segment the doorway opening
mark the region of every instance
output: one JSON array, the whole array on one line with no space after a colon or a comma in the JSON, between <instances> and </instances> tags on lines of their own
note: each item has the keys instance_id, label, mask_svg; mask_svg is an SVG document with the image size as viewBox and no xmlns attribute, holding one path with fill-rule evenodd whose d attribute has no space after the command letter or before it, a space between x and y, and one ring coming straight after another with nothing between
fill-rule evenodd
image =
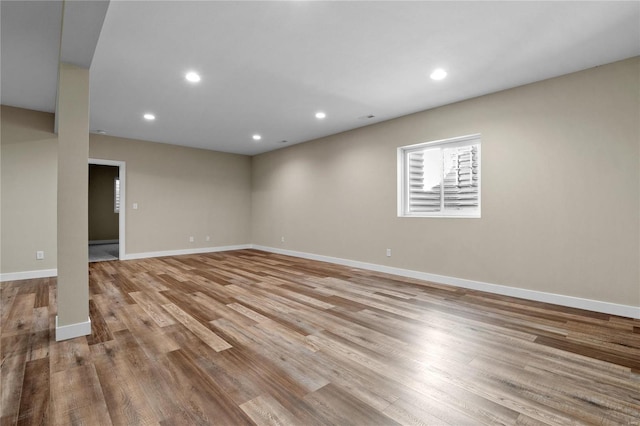
<instances>
[{"instance_id":1,"label":"doorway opening","mask_svg":"<svg viewBox=\"0 0 640 426\"><path fill-rule=\"evenodd\" d=\"M125 234L124 230L125 220L125 163L120 161L93 159L89 159L89 165L88 224L89 228L88 255L89 262L120 260L125 259Z\"/></svg>"}]
</instances>

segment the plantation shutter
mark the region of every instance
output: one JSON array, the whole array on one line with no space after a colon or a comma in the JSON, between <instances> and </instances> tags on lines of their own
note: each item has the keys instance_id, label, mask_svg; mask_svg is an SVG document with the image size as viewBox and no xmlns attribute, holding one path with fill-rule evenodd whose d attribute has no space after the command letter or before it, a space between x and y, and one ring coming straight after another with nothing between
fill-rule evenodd
<instances>
[{"instance_id":1,"label":"plantation shutter","mask_svg":"<svg viewBox=\"0 0 640 426\"><path fill-rule=\"evenodd\" d=\"M120 182L119 178L115 178L114 183L114 213L119 213L120 207Z\"/></svg>"},{"instance_id":2,"label":"plantation shutter","mask_svg":"<svg viewBox=\"0 0 640 426\"><path fill-rule=\"evenodd\" d=\"M442 170L442 165L440 148L409 152L408 157L409 184L408 205L408 211L413 213L441 211L442 199L441 182Z\"/></svg>"},{"instance_id":3,"label":"plantation shutter","mask_svg":"<svg viewBox=\"0 0 640 426\"><path fill-rule=\"evenodd\" d=\"M468 210L477 209L479 205L478 176L479 170L478 145L470 145L443 149L443 158L445 165L444 186L444 210Z\"/></svg>"}]
</instances>

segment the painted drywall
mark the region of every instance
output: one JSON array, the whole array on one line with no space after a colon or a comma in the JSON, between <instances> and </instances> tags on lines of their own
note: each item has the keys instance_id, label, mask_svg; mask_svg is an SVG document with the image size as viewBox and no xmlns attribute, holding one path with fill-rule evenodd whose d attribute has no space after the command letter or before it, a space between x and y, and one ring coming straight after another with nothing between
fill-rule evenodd
<instances>
[{"instance_id":1,"label":"painted drywall","mask_svg":"<svg viewBox=\"0 0 640 426\"><path fill-rule=\"evenodd\" d=\"M88 200L89 220L89 241L119 240L119 214L115 212L115 181L119 173L118 167L92 164L89 167L89 196Z\"/></svg>"},{"instance_id":2,"label":"painted drywall","mask_svg":"<svg viewBox=\"0 0 640 426\"><path fill-rule=\"evenodd\" d=\"M250 212L251 206L250 175L251 157L191 148L92 134L90 138L90 158L126 162L126 253L130 254L236 245L250 243ZM195 242L188 241L192 235ZM139 207L133 210L134 202Z\"/></svg>"},{"instance_id":3,"label":"painted drywall","mask_svg":"<svg viewBox=\"0 0 640 426\"><path fill-rule=\"evenodd\" d=\"M56 327L87 323L89 316L88 267L88 162L89 140L89 69L66 63L60 63L58 74L58 90L56 114L58 138L57 209L57 320Z\"/></svg>"},{"instance_id":4,"label":"painted drywall","mask_svg":"<svg viewBox=\"0 0 640 426\"><path fill-rule=\"evenodd\" d=\"M638 123L640 115L640 58L634 58L423 112L253 157L252 162L252 240L255 244L545 292L640 307L640 166L640 137ZM482 134L482 219L397 218L397 147L476 133ZM453 77L437 84L459 84ZM392 257L386 257L386 248L392 249Z\"/></svg>"},{"instance_id":5,"label":"painted drywall","mask_svg":"<svg viewBox=\"0 0 640 426\"><path fill-rule=\"evenodd\" d=\"M55 269L57 265L57 194L57 135L53 133L54 127L54 119L53 114L1 106L0 139L1 163L0 171L1 197L0 234L1 232L0 272L7 273ZM36 260L36 251L44 251L44 260Z\"/></svg>"},{"instance_id":6,"label":"painted drywall","mask_svg":"<svg viewBox=\"0 0 640 426\"><path fill-rule=\"evenodd\" d=\"M127 174L127 198L126 251L131 254L250 244L250 157L162 144L90 134L90 158L126 161ZM2 192L1 213L2 248L0 270L2 274L43 270L54 270L57 266L57 136L53 133L54 119L53 114L2 106L1 123ZM45 250L45 260L36 261L36 250ZM136 211L131 208L134 201L140 206ZM189 236L194 236L194 243L189 242Z\"/></svg>"}]
</instances>

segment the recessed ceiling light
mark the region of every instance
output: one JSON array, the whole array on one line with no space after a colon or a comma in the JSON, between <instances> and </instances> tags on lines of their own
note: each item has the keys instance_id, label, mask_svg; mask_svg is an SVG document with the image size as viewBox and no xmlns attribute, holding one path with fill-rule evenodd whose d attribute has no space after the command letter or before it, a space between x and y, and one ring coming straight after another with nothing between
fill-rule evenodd
<instances>
[{"instance_id":1,"label":"recessed ceiling light","mask_svg":"<svg viewBox=\"0 0 640 426\"><path fill-rule=\"evenodd\" d=\"M367 119L371 119L375 118L375 115L371 114L369 114L367 115L359 116L358 119L361 120Z\"/></svg>"},{"instance_id":2,"label":"recessed ceiling light","mask_svg":"<svg viewBox=\"0 0 640 426\"><path fill-rule=\"evenodd\" d=\"M144 117L144 119L151 121L155 120L155 115L150 113L145 113L143 117Z\"/></svg>"},{"instance_id":3,"label":"recessed ceiling light","mask_svg":"<svg viewBox=\"0 0 640 426\"><path fill-rule=\"evenodd\" d=\"M256 141L261 139L261 135L257 134L255 134L252 136L253 140L257 140Z\"/></svg>"},{"instance_id":4,"label":"recessed ceiling light","mask_svg":"<svg viewBox=\"0 0 640 426\"><path fill-rule=\"evenodd\" d=\"M323 112L317 112L315 115L316 118L320 119L324 119L326 116L327 115Z\"/></svg>"},{"instance_id":5,"label":"recessed ceiling light","mask_svg":"<svg viewBox=\"0 0 640 426\"><path fill-rule=\"evenodd\" d=\"M195 83L199 82L201 79L201 77L195 72L188 72L185 76L186 80L190 82Z\"/></svg>"},{"instance_id":6,"label":"recessed ceiling light","mask_svg":"<svg viewBox=\"0 0 640 426\"><path fill-rule=\"evenodd\" d=\"M444 79L447 75L447 73L444 69L440 68L437 68L439 69L435 69L430 75L430 78L434 80L440 80Z\"/></svg>"}]
</instances>

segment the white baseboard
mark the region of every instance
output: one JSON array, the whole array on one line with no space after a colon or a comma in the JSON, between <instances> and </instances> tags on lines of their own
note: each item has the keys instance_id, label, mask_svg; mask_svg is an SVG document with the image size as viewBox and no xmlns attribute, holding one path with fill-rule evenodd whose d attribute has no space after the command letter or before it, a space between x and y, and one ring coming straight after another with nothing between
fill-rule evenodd
<instances>
[{"instance_id":1,"label":"white baseboard","mask_svg":"<svg viewBox=\"0 0 640 426\"><path fill-rule=\"evenodd\" d=\"M91 334L91 321L89 317L86 322L77 323L64 326L58 326L58 317L56 314L56 341L66 340Z\"/></svg>"},{"instance_id":2,"label":"white baseboard","mask_svg":"<svg viewBox=\"0 0 640 426\"><path fill-rule=\"evenodd\" d=\"M16 272L6 273L0 274L0 282L21 280L42 278L53 277L57 276L57 269L47 269L43 270L27 271L20 272Z\"/></svg>"},{"instance_id":3,"label":"white baseboard","mask_svg":"<svg viewBox=\"0 0 640 426\"><path fill-rule=\"evenodd\" d=\"M131 260L149 258L157 257L174 256L194 254L198 254L245 249L251 248L251 244L244 244L240 245L211 247L188 249L163 251L136 253L127 254L123 260Z\"/></svg>"},{"instance_id":4,"label":"white baseboard","mask_svg":"<svg viewBox=\"0 0 640 426\"><path fill-rule=\"evenodd\" d=\"M640 319L640 306L625 305L538 291L452 277L380 265L358 261L327 256L257 245L251 245L254 249L313 260L328 262L346 266L369 270L422 280L497 294L581 309L632 318Z\"/></svg>"},{"instance_id":5,"label":"white baseboard","mask_svg":"<svg viewBox=\"0 0 640 426\"><path fill-rule=\"evenodd\" d=\"M89 245L96 245L111 244L115 244L119 243L119 239L113 239L109 240L89 240Z\"/></svg>"}]
</instances>

